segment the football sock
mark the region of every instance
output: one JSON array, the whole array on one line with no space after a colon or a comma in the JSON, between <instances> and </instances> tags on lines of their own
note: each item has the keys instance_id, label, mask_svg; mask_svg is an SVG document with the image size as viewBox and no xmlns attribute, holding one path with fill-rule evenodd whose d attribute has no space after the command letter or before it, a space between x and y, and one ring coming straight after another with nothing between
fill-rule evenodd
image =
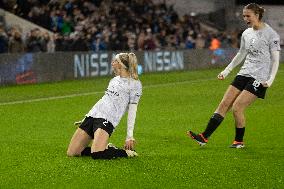
<instances>
[{"instance_id":1,"label":"football sock","mask_svg":"<svg viewBox=\"0 0 284 189\"><path fill-rule=\"evenodd\" d=\"M121 149L109 148L107 149L103 150L105 151L100 151L91 153L92 158L95 159L114 159L120 157L128 157L128 156L125 150Z\"/></svg>"},{"instance_id":2,"label":"football sock","mask_svg":"<svg viewBox=\"0 0 284 189\"><path fill-rule=\"evenodd\" d=\"M235 141L239 142L243 142L243 138L245 131L245 127L241 128L236 128L235 132L236 130L235 135L236 133L235 137Z\"/></svg>"},{"instance_id":3,"label":"football sock","mask_svg":"<svg viewBox=\"0 0 284 189\"><path fill-rule=\"evenodd\" d=\"M87 147L81 152L81 156L91 156L91 147Z\"/></svg>"},{"instance_id":4,"label":"football sock","mask_svg":"<svg viewBox=\"0 0 284 189\"><path fill-rule=\"evenodd\" d=\"M214 113L212 117L210 119L205 130L202 134L206 139L210 137L211 135L217 128L221 123L223 121L224 117L217 113Z\"/></svg>"}]
</instances>

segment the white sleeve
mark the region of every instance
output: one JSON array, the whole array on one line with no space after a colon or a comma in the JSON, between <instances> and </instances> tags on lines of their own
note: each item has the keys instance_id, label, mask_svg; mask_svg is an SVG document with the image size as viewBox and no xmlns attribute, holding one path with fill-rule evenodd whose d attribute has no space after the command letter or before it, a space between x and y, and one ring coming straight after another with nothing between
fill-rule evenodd
<instances>
[{"instance_id":1,"label":"white sleeve","mask_svg":"<svg viewBox=\"0 0 284 189\"><path fill-rule=\"evenodd\" d=\"M218 78L224 78L222 79L226 78L229 73L238 65L244 60L248 53L247 49L246 51L245 43L245 39L244 35L245 35L243 32L241 39L241 41L240 48L238 52L227 67L218 75Z\"/></svg>"},{"instance_id":2,"label":"white sleeve","mask_svg":"<svg viewBox=\"0 0 284 189\"><path fill-rule=\"evenodd\" d=\"M272 66L270 75L269 80L266 81L266 82L269 88L271 86L275 78L276 74L278 70L279 65L280 53L279 51L273 51L272 53L271 51L272 61Z\"/></svg>"},{"instance_id":3,"label":"white sleeve","mask_svg":"<svg viewBox=\"0 0 284 189\"><path fill-rule=\"evenodd\" d=\"M239 51L228 66L224 69L227 70L230 72L238 65L243 61L247 54L247 53L243 51Z\"/></svg>"},{"instance_id":4,"label":"white sleeve","mask_svg":"<svg viewBox=\"0 0 284 189\"><path fill-rule=\"evenodd\" d=\"M229 72L231 72L235 67L241 63L242 63L242 62L248 53L246 49L245 48L245 43L244 32L241 38L240 48L238 52L234 58L233 58L231 62L225 69L226 70Z\"/></svg>"},{"instance_id":5,"label":"white sleeve","mask_svg":"<svg viewBox=\"0 0 284 189\"><path fill-rule=\"evenodd\" d=\"M142 96L142 85L140 81L138 82L136 82L134 87L130 90L130 102L128 103L133 104L138 104L139 101L141 96Z\"/></svg>"},{"instance_id":6,"label":"white sleeve","mask_svg":"<svg viewBox=\"0 0 284 189\"><path fill-rule=\"evenodd\" d=\"M222 79L226 78L233 69L242 62L245 57L246 57L247 53L243 51L239 51L236 56L235 56L231 62L218 76L218 78L224 78Z\"/></svg>"},{"instance_id":7,"label":"white sleeve","mask_svg":"<svg viewBox=\"0 0 284 189\"><path fill-rule=\"evenodd\" d=\"M137 108L137 104L129 104L128 114L127 123L127 133L126 140L134 140L133 135L134 128L136 116Z\"/></svg>"}]
</instances>

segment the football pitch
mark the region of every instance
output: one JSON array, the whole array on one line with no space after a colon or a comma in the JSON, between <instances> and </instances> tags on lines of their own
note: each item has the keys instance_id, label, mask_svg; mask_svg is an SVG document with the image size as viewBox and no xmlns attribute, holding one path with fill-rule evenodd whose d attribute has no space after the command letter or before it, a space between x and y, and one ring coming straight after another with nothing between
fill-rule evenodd
<instances>
[{"instance_id":1,"label":"football pitch","mask_svg":"<svg viewBox=\"0 0 284 189\"><path fill-rule=\"evenodd\" d=\"M75 129L73 122L82 119L97 100L101 98L107 86L110 77L76 81L70 81L48 84L0 87L0 113L1 117L0 128L0 188L132 188L262 188L284 188L284 134L283 130L284 122L284 65L282 64L271 88L267 91L265 100L258 100L246 110L246 128L245 141L246 149L234 149L228 148L234 138L234 123L232 113L228 113L222 124L212 136L205 147L201 147L186 136L186 131L190 129L197 132L203 131L209 119L236 73L232 73L225 81L217 81L216 76L222 69L217 69L181 72L146 74L140 76L143 86L143 93L138 109L134 136L137 141L136 150L140 157L129 159L103 160L93 160L89 157L77 158L70 158L66 156L67 147ZM126 133L126 118L124 117L117 129L113 134L110 141L118 146L123 146Z\"/></svg>"}]
</instances>

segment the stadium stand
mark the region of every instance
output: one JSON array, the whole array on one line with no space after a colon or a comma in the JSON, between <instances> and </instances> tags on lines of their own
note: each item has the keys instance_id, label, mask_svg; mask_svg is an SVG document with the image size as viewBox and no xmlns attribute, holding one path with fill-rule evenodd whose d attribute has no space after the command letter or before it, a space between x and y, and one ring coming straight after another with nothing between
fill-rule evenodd
<instances>
[{"instance_id":1,"label":"stadium stand","mask_svg":"<svg viewBox=\"0 0 284 189\"><path fill-rule=\"evenodd\" d=\"M93 51L95 52L107 50L160 50L167 49L172 50L177 49L210 48L213 35L217 36L218 40L222 41L222 46L231 47L237 47L237 42L238 32L216 32L217 30L204 29L197 16L188 14L180 15L174 10L173 5L167 4L163 1L141 0L136 0L132 1L128 0L85 0L81 1L77 0L24 0L20 1L2 1L1 7L10 12L51 31L54 35L42 30L38 27L32 28L28 34L21 33L22 28L15 29L13 25L5 28L6 40L11 41L14 37L14 33L20 33L24 42L24 50L30 52L77 51Z\"/></svg>"}]
</instances>

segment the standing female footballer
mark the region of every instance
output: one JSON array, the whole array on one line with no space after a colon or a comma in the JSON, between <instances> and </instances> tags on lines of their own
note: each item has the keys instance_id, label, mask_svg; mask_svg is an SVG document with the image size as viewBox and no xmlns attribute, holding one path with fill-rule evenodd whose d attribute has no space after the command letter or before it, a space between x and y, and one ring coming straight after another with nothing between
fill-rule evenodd
<instances>
[{"instance_id":1,"label":"standing female footballer","mask_svg":"<svg viewBox=\"0 0 284 189\"><path fill-rule=\"evenodd\" d=\"M235 121L235 139L233 143L230 147L235 148L244 148L243 138L245 131L245 121L244 110L258 98L264 99L267 88L271 86L273 82L277 72L279 64L280 38L278 34L267 24L261 21L265 9L254 3L252 3L245 6L243 10L243 19L249 27L242 34L240 47L239 51L228 66L218 75L218 79L222 80L238 65L244 60L244 63L239 72L225 93L222 100L213 115L210 119L204 132L197 134L191 131L186 132L188 135L202 146L208 142L208 139L221 123L231 107Z\"/></svg>"},{"instance_id":2,"label":"standing female footballer","mask_svg":"<svg viewBox=\"0 0 284 189\"><path fill-rule=\"evenodd\" d=\"M94 159L111 159L121 157L130 157L137 156L137 152L133 151L135 142L133 135L135 121L137 108L138 103L142 94L142 83L138 80L137 67L137 59L134 53L121 53L116 55L112 62L112 66L116 76L109 83L104 95L92 108L86 115L79 127L75 132L70 142L67 152L67 156L90 156ZM108 141L113 131L119 123L122 117L128 108L127 127L127 134L124 149L119 149L113 146L108 145ZM94 139L90 148L88 146L92 139Z\"/></svg>"}]
</instances>

